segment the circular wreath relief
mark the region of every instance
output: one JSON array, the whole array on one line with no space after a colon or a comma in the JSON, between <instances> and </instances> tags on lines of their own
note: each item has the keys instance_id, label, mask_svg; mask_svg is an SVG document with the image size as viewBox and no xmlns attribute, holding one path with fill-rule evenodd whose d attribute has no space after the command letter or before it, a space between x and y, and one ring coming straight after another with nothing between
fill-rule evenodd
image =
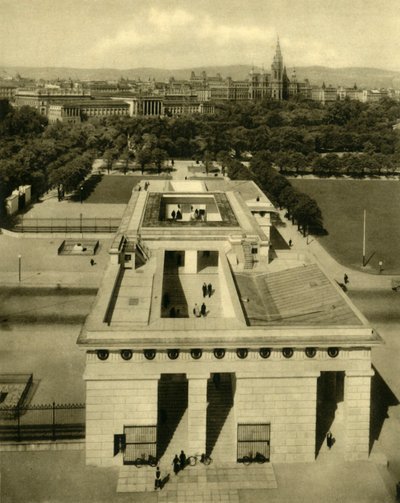
<instances>
[{"instance_id":1,"label":"circular wreath relief","mask_svg":"<svg viewBox=\"0 0 400 503\"><path fill-rule=\"evenodd\" d=\"M294 352L292 348L283 348L282 351L283 356L286 358L291 358L293 356Z\"/></svg>"},{"instance_id":2,"label":"circular wreath relief","mask_svg":"<svg viewBox=\"0 0 400 503\"><path fill-rule=\"evenodd\" d=\"M245 359L248 355L248 349L246 348L239 348L236 350L237 356L241 359Z\"/></svg>"},{"instance_id":3,"label":"circular wreath relief","mask_svg":"<svg viewBox=\"0 0 400 503\"><path fill-rule=\"evenodd\" d=\"M270 357L271 353L271 349L269 348L260 348L259 353L261 357L265 359Z\"/></svg>"},{"instance_id":4,"label":"circular wreath relief","mask_svg":"<svg viewBox=\"0 0 400 503\"><path fill-rule=\"evenodd\" d=\"M156 350L152 349L145 349L144 351L144 355L146 359L151 360L153 360L155 358L156 354Z\"/></svg>"},{"instance_id":5,"label":"circular wreath relief","mask_svg":"<svg viewBox=\"0 0 400 503\"><path fill-rule=\"evenodd\" d=\"M178 358L179 354L179 350L177 349L169 349L167 352L169 359L174 360Z\"/></svg>"},{"instance_id":6,"label":"circular wreath relief","mask_svg":"<svg viewBox=\"0 0 400 503\"><path fill-rule=\"evenodd\" d=\"M192 349L191 351L191 355L193 359L200 359L202 355L202 350L200 349Z\"/></svg>"},{"instance_id":7,"label":"circular wreath relief","mask_svg":"<svg viewBox=\"0 0 400 503\"><path fill-rule=\"evenodd\" d=\"M109 356L109 351L107 350L101 349L96 351L98 359L102 360L103 361L107 360Z\"/></svg>"},{"instance_id":8,"label":"circular wreath relief","mask_svg":"<svg viewBox=\"0 0 400 503\"><path fill-rule=\"evenodd\" d=\"M122 350L120 352L122 359L127 361L131 359L133 355L133 354L132 350L126 349Z\"/></svg>"},{"instance_id":9,"label":"circular wreath relief","mask_svg":"<svg viewBox=\"0 0 400 503\"><path fill-rule=\"evenodd\" d=\"M218 348L214 349L214 356L218 359L222 359L225 355L225 349L221 348Z\"/></svg>"},{"instance_id":10,"label":"circular wreath relief","mask_svg":"<svg viewBox=\"0 0 400 503\"><path fill-rule=\"evenodd\" d=\"M330 347L332 348L328 348L328 355L332 358L336 358L339 354L339 349L335 347Z\"/></svg>"},{"instance_id":11,"label":"circular wreath relief","mask_svg":"<svg viewBox=\"0 0 400 503\"><path fill-rule=\"evenodd\" d=\"M310 358L314 358L316 355L316 348L313 348L309 347L311 348L306 348L305 352L307 357Z\"/></svg>"}]
</instances>

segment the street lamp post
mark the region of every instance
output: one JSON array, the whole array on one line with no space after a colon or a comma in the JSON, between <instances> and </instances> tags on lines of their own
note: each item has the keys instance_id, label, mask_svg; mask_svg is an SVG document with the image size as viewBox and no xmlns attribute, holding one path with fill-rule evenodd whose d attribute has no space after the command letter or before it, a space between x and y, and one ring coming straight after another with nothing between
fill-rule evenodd
<instances>
[{"instance_id":1,"label":"street lamp post","mask_svg":"<svg viewBox=\"0 0 400 503\"><path fill-rule=\"evenodd\" d=\"M20 253L18 256L18 272L19 282L21 282L21 273L22 257Z\"/></svg>"}]
</instances>

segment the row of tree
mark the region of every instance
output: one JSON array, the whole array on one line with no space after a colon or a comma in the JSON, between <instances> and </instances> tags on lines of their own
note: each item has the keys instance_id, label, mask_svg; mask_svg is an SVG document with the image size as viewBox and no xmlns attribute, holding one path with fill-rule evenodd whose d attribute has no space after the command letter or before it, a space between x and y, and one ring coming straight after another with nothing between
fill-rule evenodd
<instances>
[{"instance_id":1,"label":"row of tree","mask_svg":"<svg viewBox=\"0 0 400 503\"><path fill-rule=\"evenodd\" d=\"M268 151L274 156L278 157L287 152L313 157L328 153L349 153L380 154L386 156L385 163L400 166L400 135L391 127L400 117L400 103L385 98L379 103L362 103L354 101L336 102L325 107L312 102L273 102L268 100L258 103L238 103L219 105L214 116L195 115L188 117L161 118L139 117L107 118L104 123L118 131L119 142L111 147L115 159L127 155L125 151L129 142L134 154L151 164L149 150L159 149L164 157L175 158L203 159L206 153L214 158L227 153L237 159L262 151Z\"/></svg>"},{"instance_id":2,"label":"row of tree","mask_svg":"<svg viewBox=\"0 0 400 503\"><path fill-rule=\"evenodd\" d=\"M271 165L269 153L260 152L251 159L249 167L245 167L241 162L233 159L227 161L228 174L231 179L249 179L254 181L269 197L273 203L281 208L286 208L288 217L296 224L305 236L309 233L320 233L324 232L322 214L320 209L316 201L308 195L301 192L294 188L290 183L288 179L276 171Z\"/></svg>"},{"instance_id":3,"label":"row of tree","mask_svg":"<svg viewBox=\"0 0 400 503\"><path fill-rule=\"evenodd\" d=\"M118 159L126 172L133 162L143 171L150 167L160 172L166 159L184 158L202 161L208 167L213 159L225 166L233 158L239 160L244 157L263 158L263 167L271 177L275 166L283 173L314 173L320 176L341 175L361 176L368 174L395 173L400 166L400 135L391 128L400 113L400 104L386 98L379 103L337 102L325 107L317 103L301 101L280 102L267 100L257 103L235 103L220 105L213 116L198 115L179 117L111 117L95 119L79 124L59 124L47 125L46 119L28 107L13 109L4 102L0 102L0 186L4 196L18 185L28 183L32 185L34 195L39 195L52 187L63 184L66 190L75 190L90 171L90 161L96 157L103 157L109 170Z\"/></svg>"}]
</instances>

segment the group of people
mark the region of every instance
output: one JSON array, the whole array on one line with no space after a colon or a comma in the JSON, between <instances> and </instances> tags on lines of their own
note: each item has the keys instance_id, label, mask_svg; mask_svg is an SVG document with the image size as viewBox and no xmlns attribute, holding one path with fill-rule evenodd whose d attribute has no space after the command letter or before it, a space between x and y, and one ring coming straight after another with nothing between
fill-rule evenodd
<instances>
[{"instance_id":1,"label":"group of people","mask_svg":"<svg viewBox=\"0 0 400 503\"><path fill-rule=\"evenodd\" d=\"M146 191L147 191L150 184L150 182L146 181L145 181L143 189ZM142 188L141 184L139 184L137 190L140 191L142 190Z\"/></svg>"},{"instance_id":2,"label":"group of people","mask_svg":"<svg viewBox=\"0 0 400 503\"><path fill-rule=\"evenodd\" d=\"M182 220L182 214L180 209L176 210L178 211L172 210L171 215L171 219L174 220Z\"/></svg>"},{"instance_id":3,"label":"group of people","mask_svg":"<svg viewBox=\"0 0 400 503\"><path fill-rule=\"evenodd\" d=\"M187 466L188 462L187 457L183 450L181 450L181 452L179 456L176 454L172 462L174 473L176 475Z\"/></svg>"},{"instance_id":4,"label":"group of people","mask_svg":"<svg viewBox=\"0 0 400 503\"><path fill-rule=\"evenodd\" d=\"M186 455L182 449L179 456L176 454L172 462L174 473L176 475L187 466L188 460ZM155 481L154 488L155 490L159 489L161 490L169 479L169 475L163 479L161 479L161 471L159 466L157 466L156 471Z\"/></svg>"},{"instance_id":5,"label":"group of people","mask_svg":"<svg viewBox=\"0 0 400 503\"><path fill-rule=\"evenodd\" d=\"M197 317L206 316L207 312L207 308L204 302L203 302L200 308L200 310L197 303L195 303L193 310L193 314Z\"/></svg>"},{"instance_id":6,"label":"group of people","mask_svg":"<svg viewBox=\"0 0 400 503\"><path fill-rule=\"evenodd\" d=\"M204 210L200 211L197 208L193 211L192 209L190 216L191 220L199 220L204 221L205 219L205 212Z\"/></svg>"},{"instance_id":7,"label":"group of people","mask_svg":"<svg viewBox=\"0 0 400 503\"><path fill-rule=\"evenodd\" d=\"M208 297L212 297L211 296L213 292L213 288L211 283L208 284L208 285L204 282L202 286L203 299L204 298L208 295Z\"/></svg>"},{"instance_id":8,"label":"group of people","mask_svg":"<svg viewBox=\"0 0 400 503\"><path fill-rule=\"evenodd\" d=\"M201 316L205 317L207 314L207 308L205 303L203 301L200 308L199 308L197 303L195 303L193 310L193 314L197 317L201 317ZM202 286L202 290L203 298L207 297L207 294L210 299L214 291L211 283L207 284L204 282Z\"/></svg>"}]
</instances>

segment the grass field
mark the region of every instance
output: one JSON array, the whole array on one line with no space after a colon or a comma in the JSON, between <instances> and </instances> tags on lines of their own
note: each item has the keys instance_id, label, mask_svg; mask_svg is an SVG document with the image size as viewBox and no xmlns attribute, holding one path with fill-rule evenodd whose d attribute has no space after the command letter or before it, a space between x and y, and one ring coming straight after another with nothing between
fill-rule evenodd
<instances>
[{"instance_id":1,"label":"grass field","mask_svg":"<svg viewBox=\"0 0 400 503\"><path fill-rule=\"evenodd\" d=\"M358 269L362 269L363 233L363 210L367 210L366 225L366 253L367 265L365 269L371 272L379 272L379 261L383 261L383 273L390 274L400 273L400 182L392 180L338 180L292 179L293 186L315 198L322 211L324 226L329 235L318 238L327 251L341 263L346 266Z\"/></svg>"},{"instance_id":2,"label":"grass field","mask_svg":"<svg viewBox=\"0 0 400 503\"><path fill-rule=\"evenodd\" d=\"M132 189L143 177L129 176L113 175L105 176L99 176L95 175L88 180L86 191L87 196L84 201L87 203L96 203L119 204L127 204L132 194Z\"/></svg>"}]
</instances>

